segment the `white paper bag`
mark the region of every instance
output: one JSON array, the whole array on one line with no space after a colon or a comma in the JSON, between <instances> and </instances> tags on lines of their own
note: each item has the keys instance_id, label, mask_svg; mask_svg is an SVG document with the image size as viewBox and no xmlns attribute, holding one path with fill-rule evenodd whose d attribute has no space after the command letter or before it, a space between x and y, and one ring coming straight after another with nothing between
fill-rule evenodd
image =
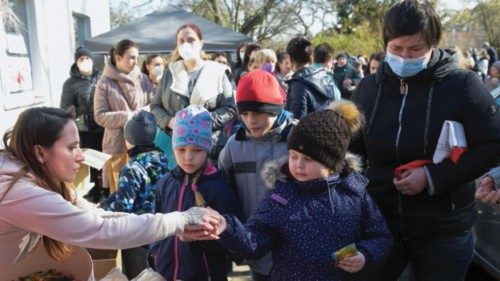
<instances>
[{"instance_id":1,"label":"white paper bag","mask_svg":"<svg viewBox=\"0 0 500 281\"><path fill-rule=\"evenodd\" d=\"M55 269L79 281L94 281L92 269L92 259L86 250L80 247L72 246L73 251L70 256L60 261L54 259L50 257L45 248L42 239L40 238L35 248L24 257L20 262L2 267L0 267L0 280L4 281L17 280L21 277L41 271L45 272L51 269Z\"/></svg>"},{"instance_id":2,"label":"white paper bag","mask_svg":"<svg viewBox=\"0 0 500 281\"><path fill-rule=\"evenodd\" d=\"M113 156L93 149L86 148L82 150L85 157L85 159L82 163L91 167L99 170L103 167L107 160L108 160Z\"/></svg>"},{"instance_id":3,"label":"white paper bag","mask_svg":"<svg viewBox=\"0 0 500 281\"><path fill-rule=\"evenodd\" d=\"M433 163L438 163L442 161L447 158L450 158L452 150L458 147L463 148L467 148L467 144L463 126L460 122L446 120L443 125L433 158Z\"/></svg>"}]
</instances>

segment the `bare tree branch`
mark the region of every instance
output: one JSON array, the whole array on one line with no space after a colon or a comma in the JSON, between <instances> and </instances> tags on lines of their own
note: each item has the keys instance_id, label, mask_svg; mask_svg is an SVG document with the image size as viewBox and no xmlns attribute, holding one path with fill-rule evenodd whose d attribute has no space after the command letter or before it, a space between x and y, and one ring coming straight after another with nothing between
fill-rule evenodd
<instances>
[{"instance_id":1,"label":"bare tree branch","mask_svg":"<svg viewBox=\"0 0 500 281\"><path fill-rule=\"evenodd\" d=\"M270 9L274 6L276 1L274 0L267 0L265 3L255 14L242 24L240 31L241 32L245 34L248 34L264 21L265 17L269 14Z\"/></svg>"},{"instance_id":2,"label":"bare tree branch","mask_svg":"<svg viewBox=\"0 0 500 281\"><path fill-rule=\"evenodd\" d=\"M217 3L217 0L207 0L209 4L208 7L211 11L213 15L214 21L214 22L218 24L222 24L221 17Z\"/></svg>"},{"instance_id":3,"label":"bare tree branch","mask_svg":"<svg viewBox=\"0 0 500 281\"><path fill-rule=\"evenodd\" d=\"M160 0L161 6L176 5L185 8L196 14L207 18L221 25L254 37L257 40L266 40L270 38L284 37L297 34L306 34L311 35L313 27L319 27L324 28L326 15L334 9L333 2L338 0L312 0L308 1L298 0ZM131 8L129 2L124 0L113 0L120 3L114 7L121 7L113 11L115 20L113 21L115 26L128 22L134 17L140 16L141 11L151 11L151 6L159 0L145 0L139 4Z\"/></svg>"},{"instance_id":4,"label":"bare tree branch","mask_svg":"<svg viewBox=\"0 0 500 281\"><path fill-rule=\"evenodd\" d=\"M151 4L154 0L147 0L149 1L144 1L144 2L139 4L132 7L132 9L138 9L142 8Z\"/></svg>"}]
</instances>

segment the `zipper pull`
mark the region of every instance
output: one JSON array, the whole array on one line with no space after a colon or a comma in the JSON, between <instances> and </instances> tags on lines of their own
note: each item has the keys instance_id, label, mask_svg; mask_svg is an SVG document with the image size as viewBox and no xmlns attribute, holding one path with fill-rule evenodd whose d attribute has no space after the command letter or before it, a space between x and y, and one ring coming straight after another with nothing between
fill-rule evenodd
<instances>
[{"instance_id":1,"label":"zipper pull","mask_svg":"<svg viewBox=\"0 0 500 281\"><path fill-rule=\"evenodd\" d=\"M405 83L404 79L400 79L400 94L402 95L406 95L408 91L408 86L406 82Z\"/></svg>"}]
</instances>

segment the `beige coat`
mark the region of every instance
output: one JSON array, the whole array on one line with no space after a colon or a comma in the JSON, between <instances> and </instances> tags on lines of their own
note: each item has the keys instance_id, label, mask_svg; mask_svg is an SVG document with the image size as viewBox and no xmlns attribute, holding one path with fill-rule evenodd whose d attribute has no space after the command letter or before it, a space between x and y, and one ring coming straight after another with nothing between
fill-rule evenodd
<instances>
[{"instance_id":1,"label":"beige coat","mask_svg":"<svg viewBox=\"0 0 500 281\"><path fill-rule=\"evenodd\" d=\"M97 82L96 91L94 97L94 114L96 122L100 125L105 128L103 140L103 152L114 155L126 152L126 150L123 128L127 120L132 117L133 113L149 105L151 96L153 91L153 87L147 76L141 73L138 67L135 67L133 71L128 74L124 74L108 62L105 66L101 79Z\"/></svg>"},{"instance_id":2,"label":"beige coat","mask_svg":"<svg viewBox=\"0 0 500 281\"><path fill-rule=\"evenodd\" d=\"M140 215L108 212L98 208L81 197L76 198L76 206L67 201L59 194L36 185L34 177L29 174L22 178L5 194L10 183L13 179L25 165L8 153L0 153L0 198L4 197L0 203L0 276L3 268L23 260L35 246L42 235L73 245L89 248L120 249L136 247L164 239L168 236L182 233L184 226L183 216L178 212L173 212L166 214L146 214Z\"/></svg>"}]
</instances>

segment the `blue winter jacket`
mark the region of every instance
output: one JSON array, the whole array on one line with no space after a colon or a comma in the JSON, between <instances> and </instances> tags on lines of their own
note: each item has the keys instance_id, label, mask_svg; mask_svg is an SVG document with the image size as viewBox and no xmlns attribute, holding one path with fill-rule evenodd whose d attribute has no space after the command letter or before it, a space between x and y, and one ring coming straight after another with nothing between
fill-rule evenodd
<instances>
[{"instance_id":1,"label":"blue winter jacket","mask_svg":"<svg viewBox=\"0 0 500 281\"><path fill-rule=\"evenodd\" d=\"M155 206L156 184L168 171L168 160L161 150L157 149L152 149L148 151L141 151L135 147L129 151L130 160L120 171L118 186L117 191L111 194L105 201L101 203L101 207L106 210L118 212L125 212L138 214L149 213L153 213Z\"/></svg>"},{"instance_id":2,"label":"blue winter jacket","mask_svg":"<svg viewBox=\"0 0 500 281\"><path fill-rule=\"evenodd\" d=\"M293 114L294 118L301 119L311 112L315 112L324 109L329 103L335 99L335 90L336 86L323 68L318 68L312 66L308 67L304 67L295 72L290 80L286 81L289 87L286 102L285 109Z\"/></svg>"},{"instance_id":3,"label":"blue winter jacket","mask_svg":"<svg viewBox=\"0 0 500 281\"><path fill-rule=\"evenodd\" d=\"M299 280L304 281L311 280L364 280L364 270L354 274L346 272L334 265L331 254L351 243L355 243L357 248L366 257L365 270L380 264L392 245L391 235L381 214L365 189L367 179L355 171L348 172L327 178L301 182L295 180L290 177L287 168L284 168L286 181L281 180L276 182L275 187L260 203L254 213L244 226L235 216L226 215L227 229L221 235L220 243L231 252L248 259L259 258L270 250L273 257L273 266L270 273L270 280Z\"/></svg>"},{"instance_id":4,"label":"blue winter jacket","mask_svg":"<svg viewBox=\"0 0 500 281\"><path fill-rule=\"evenodd\" d=\"M152 245L152 253L155 258L155 270L169 281L181 280L186 281L202 281L207 280L216 281L222 280L227 281L226 264L226 251L217 241L195 242L183 242L176 236L172 236ZM207 206L223 214L240 214L235 196L219 171L212 164L208 164L204 171L195 184L192 183L192 175L187 176L179 166L163 177L158 183L155 213L165 213L187 210L195 205L195 197L193 188L198 190L202 194Z\"/></svg>"}]
</instances>

